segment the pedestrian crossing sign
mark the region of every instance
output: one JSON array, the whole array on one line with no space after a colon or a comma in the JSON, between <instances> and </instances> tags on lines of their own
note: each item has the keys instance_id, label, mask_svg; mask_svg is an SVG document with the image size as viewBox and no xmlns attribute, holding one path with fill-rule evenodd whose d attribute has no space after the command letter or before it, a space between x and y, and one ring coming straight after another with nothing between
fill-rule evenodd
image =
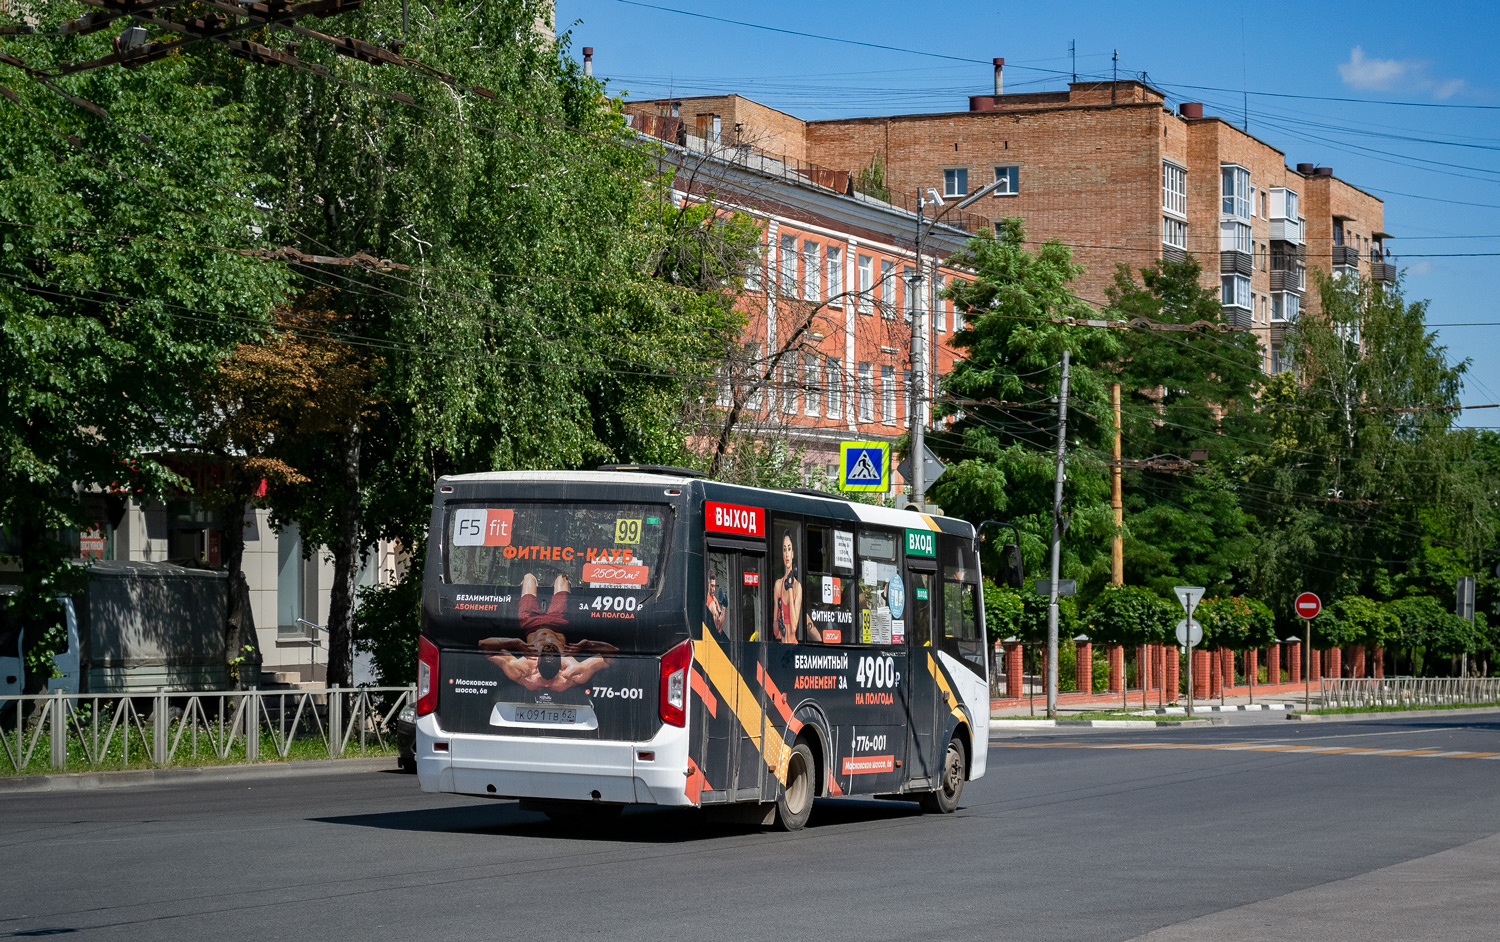
<instances>
[{"instance_id":1,"label":"pedestrian crossing sign","mask_svg":"<svg viewBox=\"0 0 1500 942\"><path fill-rule=\"evenodd\" d=\"M889 443L873 442L843 442L840 447L842 460L839 488L844 491L885 492L890 491L891 447Z\"/></svg>"}]
</instances>

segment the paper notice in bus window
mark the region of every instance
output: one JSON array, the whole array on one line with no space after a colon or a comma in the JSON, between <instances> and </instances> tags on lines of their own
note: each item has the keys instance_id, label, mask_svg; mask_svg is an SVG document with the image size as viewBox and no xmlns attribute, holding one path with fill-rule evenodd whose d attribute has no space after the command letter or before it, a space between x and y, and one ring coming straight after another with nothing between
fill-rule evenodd
<instances>
[{"instance_id":1,"label":"paper notice in bus window","mask_svg":"<svg viewBox=\"0 0 1500 942\"><path fill-rule=\"evenodd\" d=\"M648 580L648 566L638 564L610 562L612 563L586 563L582 570L582 580L593 587L616 588L635 588L645 586Z\"/></svg>"},{"instance_id":2,"label":"paper notice in bus window","mask_svg":"<svg viewBox=\"0 0 1500 942\"><path fill-rule=\"evenodd\" d=\"M616 545L627 544L640 544L642 519L618 518L616 522L615 533L615 541Z\"/></svg>"},{"instance_id":3,"label":"paper notice in bus window","mask_svg":"<svg viewBox=\"0 0 1500 942\"><path fill-rule=\"evenodd\" d=\"M452 544L456 546L511 546L514 510L494 509L461 509L454 512Z\"/></svg>"},{"instance_id":4,"label":"paper notice in bus window","mask_svg":"<svg viewBox=\"0 0 1500 942\"><path fill-rule=\"evenodd\" d=\"M891 642L894 644L904 644L905 640L905 621L902 619L893 619L891 623Z\"/></svg>"},{"instance_id":5,"label":"paper notice in bus window","mask_svg":"<svg viewBox=\"0 0 1500 942\"><path fill-rule=\"evenodd\" d=\"M834 531L834 565L836 569L852 572L854 567L854 536L852 532Z\"/></svg>"}]
</instances>

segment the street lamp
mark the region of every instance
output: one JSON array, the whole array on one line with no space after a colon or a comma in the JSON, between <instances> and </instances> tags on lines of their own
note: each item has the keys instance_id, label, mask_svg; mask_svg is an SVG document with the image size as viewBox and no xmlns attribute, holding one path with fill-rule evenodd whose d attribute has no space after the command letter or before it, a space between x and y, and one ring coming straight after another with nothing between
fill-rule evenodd
<instances>
[{"instance_id":1,"label":"street lamp","mask_svg":"<svg viewBox=\"0 0 1500 942\"><path fill-rule=\"evenodd\" d=\"M909 460L912 476L909 486L918 510L925 506L925 435L926 385L924 371L925 335L922 313L912 304L912 329L910 354L911 390L910 439ZM932 187L927 188L925 197L919 188L918 223L916 233L916 270L909 287L921 296L925 279L922 246L925 237L948 212L964 209L1008 182L1008 177L1001 177L950 206ZM925 208L929 205L944 207L929 223L925 218Z\"/></svg>"}]
</instances>

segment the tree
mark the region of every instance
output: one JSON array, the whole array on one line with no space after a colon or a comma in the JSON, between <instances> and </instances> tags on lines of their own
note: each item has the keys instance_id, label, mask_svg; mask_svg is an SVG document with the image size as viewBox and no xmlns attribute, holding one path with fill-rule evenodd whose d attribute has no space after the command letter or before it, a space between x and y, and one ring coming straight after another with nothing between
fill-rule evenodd
<instances>
[{"instance_id":1,"label":"tree","mask_svg":"<svg viewBox=\"0 0 1500 942\"><path fill-rule=\"evenodd\" d=\"M1332 280L1316 275L1321 313L1302 318L1288 336L1295 370L1272 379L1262 400L1272 442L1264 453L1245 455L1245 503L1255 514L1260 547L1251 560L1251 580L1260 595L1285 611L1296 592L1309 588L1330 599L1358 595L1389 598L1451 586L1455 576L1472 571L1481 549L1492 541L1497 526L1492 492L1475 458L1475 435L1454 426L1467 361L1454 362L1425 325L1426 302L1406 303L1398 287L1352 279Z\"/></svg>"},{"instance_id":2,"label":"tree","mask_svg":"<svg viewBox=\"0 0 1500 942\"><path fill-rule=\"evenodd\" d=\"M1274 615L1267 606L1257 600L1240 597L1226 596L1206 599L1195 608L1194 617L1203 627L1203 647L1216 650L1239 651L1261 648L1276 641Z\"/></svg>"},{"instance_id":3,"label":"tree","mask_svg":"<svg viewBox=\"0 0 1500 942\"><path fill-rule=\"evenodd\" d=\"M1180 464L1167 470L1126 469L1122 481L1126 526L1124 554L1126 582L1148 585L1162 595L1184 582L1226 591L1234 586L1255 542L1247 528L1252 518L1241 508L1237 464L1247 447L1262 440L1262 422L1255 409L1262 355L1255 333L1248 331L1222 332L1223 315L1217 291L1201 287L1198 262L1160 261L1139 271L1139 283L1126 266L1119 266L1107 294L1109 311L1122 320L1198 326L1189 332L1136 329L1125 333L1116 376L1122 387L1122 446L1126 459L1174 459Z\"/></svg>"},{"instance_id":4,"label":"tree","mask_svg":"<svg viewBox=\"0 0 1500 942\"><path fill-rule=\"evenodd\" d=\"M1004 518L1020 524L1026 567L1034 571L1045 559L1051 535L1059 365L1064 348L1071 353L1069 437L1093 447L1070 449L1063 508L1070 521L1069 537L1063 544L1065 574L1079 578L1086 598L1108 578L1108 540L1113 531L1102 454L1109 405L1107 364L1117 358L1122 348L1114 331L1056 323L1051 319L1096 316L1070 287L1082 269L1073 262L1069 248L1050 240L1033 253L1025 248L1026 235L1019 219L1006 219L997 233L978 234L954 263L974 270L974 281L953 280L945 292L966 315L966 327L952 338L963 355L946 380L944 395L935 412L955 419L949 430L929 432L929 446L950 465L930 493L949 512L973 521Z\"/></svg>"},{"instance_id":5,"label":"tree","mask_svg":"<svg viewBox=\"0 0 1500 942\"><path fill-rule=\"evenodd\" d=\"M1168 642L1174 629L1178 607L1145 588L1137 586L1108 586L1101 590L1087 609L1084 620L1086 633L1095 644L1127 646Z\"/></svg>"},{"instance_id":6,"label":"tree","mask_svg":"<svg viewBox=\"0 0 1500 942\"><path fill-rule=\"evenodd\" d=\"M381 423L348 412L319 455L305 455L297 467L315 483L271 495L277 517L297 522L308 545L326 545L333 559L329 681L347 684L352 656L354 582L362 549L381 537L415 548L423 539L436 478L447 473L515 468L576 468L614 461L669 462L682 454L682 404L711 370L724 332L720 305L683 304L684 290L651 275L674 267L657 162L625 125L617 107L566 53L568 37L552 41L533 32L535 4L507 0L473 6L412 7L404 52L454 79L368 64L337 55L326 43L303 43L297 54L315 69L272 69L219 60L259 131L250 152L269 180L255 194L268 211L260 222L279 241L307 252L388 260L362 267L300 268L300 290L328 287L328 342L371 351L369 399L384 403ZM371 4L337 19L338 31L362 36L403 35L400 9ZM411 632L405 620L388 630Z\"/></svg>"},{"instance_id":7,"label":"tree","mask_svg":"<svg viewBox=\"0 0 1500 942\"><path fill-rule=\"evenodd\" d=\"M95 525L80 494L108 489L150 501L178 481L157 453L191 428L193 380L209 373L228 349L263 330L289 279L283 265L234 252L268 246L254 225L260 216L243 196L262 182L244 156L253 136L242 110L220 89L198 80L191 62L175 56L139 69L103 68L54 80L59 89L104 109L95 113L17 72L12 101L0 102L0 352L0 370L8 379L0 422L0 526L9 533L21 568L22 601L31 618L54 597L79 591L85 573L67 562L77 549L69 534ZM109 53L108 33L79 36L0 37L0 49L38 68ZM58 24L78 13L72 3L39 0L26 6L28 16ZM193 167L200 183L185 187L179 162Z\"/></svg>"}]
</instances>

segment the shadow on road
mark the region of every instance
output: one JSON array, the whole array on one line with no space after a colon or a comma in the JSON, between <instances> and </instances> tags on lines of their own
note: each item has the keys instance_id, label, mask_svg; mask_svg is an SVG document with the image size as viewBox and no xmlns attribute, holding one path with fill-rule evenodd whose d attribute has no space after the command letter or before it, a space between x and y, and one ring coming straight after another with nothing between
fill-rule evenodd
<instances>
[{"instance_id":1,"label":"shadow on road","mask_svg":"<svg viewBox=\"0 0 1500 942\"><path fill-rule=\"evenodd\" d=\"M517 801L488 801L476 804L427 809L318 817L307 820L321 823L412 832L479 834L546 839L564 838L625 843L668 844L740 836L762 830L759 826L716 820L711 813L690 809L664 809L647 806L627 808L616 821L577 823L554 822L539 812L522 810ZM818 800L807 826L816 829L912 817L921 813L914 804L892 801L844 799Z\"/></svg>"}]
</instances>

